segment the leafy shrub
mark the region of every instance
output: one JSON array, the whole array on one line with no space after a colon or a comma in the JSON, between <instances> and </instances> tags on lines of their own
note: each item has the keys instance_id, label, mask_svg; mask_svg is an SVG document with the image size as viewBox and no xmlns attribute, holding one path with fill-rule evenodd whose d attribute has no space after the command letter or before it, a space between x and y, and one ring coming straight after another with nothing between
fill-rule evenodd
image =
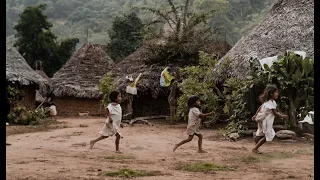
<instances>
[{"instance_id":1,"label":"leafy shrub","mask_svg":"<svg viewBox=\"0 0 320 180\"><path fill-rule=\"evenodd\" d=\"M212 78L211 70L215 65L218 59L214 59L204 52L200 52L200 58L198 66L191 66L180 69L181 73L183 77L183 81L177 84L181 92L182 90L182 95L179 97L177 102L178 108L177 116L182 117L186 120L188 111L187 102L188 98L193 95L199 95L202 101L202 109L207 112L212 111L216 111L218 107L219 97L214 90L216 90L214 83L210 82Z\"/></svg>"},{"instance_id":2,"label":"leafy shrub","mask_svg":"<svg viewBox=\"0 0 320 180\"><path fill-rule=\"evenodd\" d=\"M260 69L256 70L256 77L255 82L266 85L267 83L271 83L276 85L280 90L280 100L278 103L280 110L288 114L289 118L286 124L289 128L293 128L297 126L297 115L301 113L303 118L307 113L307 112L314 109L314 62L313 58L303 58L292 53L285 52L283 56L278 57L278 62L275 62L270 68L266 65L264 66L265 70Z\"/></svg>"},{"instance_id":3,"label":"leafy shrub","mask_svg":"<svg viewBox=\"0 0 320 180\"><path fill-rule=\"evenodd\" d=\"M9 120L12 124L25 125L29 125L31 122L45 119L49 117L49 112L47 109L41 108L38 109L33 111L29 111L24 107L20 107L18 106L13 109L12 113L8 114L8 118Z\"/></svg>"},{"instance_id":4,"label":"leafy shrub","mask_svg":"<svg viewBox=\"0 0 320 180\"><path fill-rule=\"evenodd\" d=\"M103 78L100 82L99 87L100 91L103 93L103 97L102 102L105 106L110 102L109 99L109 95L112 91L116 90L117 85L116 84L114 75L110 72L106 74L105 74Z\"/></svg>"}]
</instances>

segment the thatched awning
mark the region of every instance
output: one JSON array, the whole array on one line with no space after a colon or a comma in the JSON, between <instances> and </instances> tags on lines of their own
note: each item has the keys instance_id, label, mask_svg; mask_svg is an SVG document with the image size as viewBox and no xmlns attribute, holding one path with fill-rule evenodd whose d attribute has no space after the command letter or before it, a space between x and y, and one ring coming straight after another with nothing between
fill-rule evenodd
<instances>
[{"instance_id":1,"label":"thatched awning","mask_svg":"<svg viewBox=\"0 0 320 180\"><path fill-rule=\"evenodd\" d=\"M21 85L29 85L34 84L38 85L42 94L45 94L46 90L48 87L48 81L45 79L31 68L26 61L19 53L15 48L10 47L6 47L6 80L9 82L14 83L18 83Z\"/></svg>"},{"instance_id":2,"label":"thatched awning","mask_svg":"<svg viewBox=\"0 0 320 180\"><path fill-rule=\"evenodd\" d=\"M98 44L88 43L82 46L65 64L62 68L53 75L51 82L53 90L53 94L58 97L68 96L82 98L101 98L102 94L99 91L98 85L104 74L105 74L111 69L114 62L106 53L103 46Z\"/></svg>"},{"instance_id":3,"label":"thatched awning","mask_svg":"<svg viewBox=\"0 0 320 180\"><path fill-rule=\"evenodd\" d=\"M126 79L126 76L132 76L134 80L140 72L142 75L137 84L138 96L143 95L149 93L155 98L159 95L160 91L162 90L166 91L166 89L160 87L159 81L160 75L163 70L166 66L152 65L146 65L145 62L148 57L148 50L146 46L142 46L130 55L125 58L125 59L118 63L112 72L117 76L118 82L118 90L125 94L126 87L132 83Z\"/></svg>"},{"instance_id":4,"label":"thatched awning","mask_svg":"<svg viewBox=\"0 0 320 180\"><path fill-rule=\"evenodd\" d=\"M311 58L314 54L314 0L279 0L273 7L264 20L251 31L248 35L241 38L234 46L218 63L214 71L215 73L220 66L228 57L231 61L231 67L228 73L229 76L238 77L244 77L248 71L249 62L250 58L262 59L262 58L274 56L282 54L285 50L300 51L305 51Z\"/></svg>"}]
</instances>

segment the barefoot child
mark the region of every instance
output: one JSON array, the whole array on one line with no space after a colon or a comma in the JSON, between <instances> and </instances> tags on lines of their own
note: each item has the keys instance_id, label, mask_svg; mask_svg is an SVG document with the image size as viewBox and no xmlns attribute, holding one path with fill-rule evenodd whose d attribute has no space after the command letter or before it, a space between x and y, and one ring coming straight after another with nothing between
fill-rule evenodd
<instances>
[{"instance_id":1,"label":"barefoot child","mask_svg":"<svg viewBox=\"0 0 320 180\"><path fill-rule=\"evenodd\" d=\"M175 145L173 152L180 146L186 143L191 141L195 135L199 138L198 143L198 152L201 153L205 153L205 152L202 148L202 141L203 137L199 130L201 122L201 118L214 114L214 112L203 114L200 111L200 107L201 101L200 103L200 98L196 96L191 96L188 101L188 106L190 110L189 109L188 120L187 133L189 136L188 138Z\"/></svg>"},{"instance_id":2,"label":"barefoot child","mask_svg":"<svg viewBox=\"0 0 320 180\"><path fill-rule=\"evenodd\" d=\"M121 96L120 92L116 91L114 91L110 93L109 98L111 102L107 107L107 119L101 131L99 132L100 136L94 140L90 141L90 149L92 149L95 143L101 140L109 137L115 135L116 137L115 144L117 153L120 153L119 148L119 144L121 136L122 137L119 131L120 126L121 128L122 110L120 104L119 104L121 100Z\"/></svg>"},{"instance_id":3,"label":"barefoot child","mask_svg":"<svg viewBox=\"0 0 320 180\"><path fill-rule=\"evenodd\" d=\"M262 96L261 97L261 102L263 103L259 108L256 114L251 118L254 120L258 122L258 129L256 133L256 137L254 139L256 144L254 148L253 147L252 152L261 154L261 152L257 149L262 145L267 141L272 141L275 135L275 132L273 128L273 124L275 116L277 116L281 118L288 118L288 116L280 113L276 110L277 105L275 101L278 97L278 88L274 85L267 85Z\"/></svg>"}]
</instances>

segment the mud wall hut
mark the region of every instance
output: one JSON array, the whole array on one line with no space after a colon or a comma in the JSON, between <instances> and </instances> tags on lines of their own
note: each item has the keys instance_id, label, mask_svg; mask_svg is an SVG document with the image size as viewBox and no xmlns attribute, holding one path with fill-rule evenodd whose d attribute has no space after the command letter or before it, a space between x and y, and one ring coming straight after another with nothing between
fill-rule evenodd
<instances>
[{"instance_id":1,"label":"mud wall hut","mask_svg":"<svg viewBox=\"0 0 320 180\"><path fill-rule=\"evenodd\" d=\"M249 34L241 38L233 47L218 63L214 71L215 73L222 63L228 58L231 60L231 67L228 72L228 75L234 77L244 77L248 71L250 57L251 58L263 59L262 58L274 56L282 54L285 50L298 51L302 51L306 52L308 56L312 57L314 54L314 0L301 0L297 1L287 0L278 0L273 6L271 10L262 22L255 27Z\"/></svg>"},{"instance_id":2,"label":"mud wall hut","mask_svg":"<svg viewBox=\"0 0 320 180\"><path fill-rule=\"evenodd\" d=\"M170 112L168 98L170 94L172 86L168 87L160 87L160 75L163 70L167 67L169 67L169 72L173 75L174 73L179 71L179 67L175 64L161 65L158 64L148 65L145 62L148 60L150 51L147 45L143 45L130 55L120 62L116 64L116 68L114 68L112 72L118 77L118 88L122 93L123 98L123 102L122 107L126 114L132 112L135 117L147 116L164 115L169 115ZM214 56L222 56L226 54L231 47L227 42L212 44L211 50ZM139 74L139 73L143 73L140 79L137 84L138 94L133 96L126 93L126 87L132 83L127 77L132 77L133 81Z\"/></svg>"},{"instance_id":3,"label":"mud wall hut","mask_svg":"<svg viewBox=\"0 0 320 180\"><path fill-rule=\"evenodd\" d=\"M11 97L15 99L10 105L10 111L15 107L20 106L25 106L28 110L32 110L36 108L36 90L40 89L39 90L40 94L44 96L48 88L48 81L41 76L31 68L23 57L19 53L16 49L7 46L6 49L6 86L15 87L13 88L19 89L22 93L17 97Z\"/></svg>"},{"instance_id":4,"label":"mud wall hut","mask_svg":"<svg viewBox=\"0 0 320 180\"><path fill-rule=\"evenodd\" d=\"M75 116L80 113L89 112L89 115L95 116L104 114L104 108L101 102L102 95L98 87L100 81L104 74L106 74L114 64L113 60L107 55L102 45L90 43L87 43L82 46L65 64L62 68L55 73L51 79L52 88L53 90L51 100L56 104L58 112L60 116Z\"/></svg>"}]
</instances>

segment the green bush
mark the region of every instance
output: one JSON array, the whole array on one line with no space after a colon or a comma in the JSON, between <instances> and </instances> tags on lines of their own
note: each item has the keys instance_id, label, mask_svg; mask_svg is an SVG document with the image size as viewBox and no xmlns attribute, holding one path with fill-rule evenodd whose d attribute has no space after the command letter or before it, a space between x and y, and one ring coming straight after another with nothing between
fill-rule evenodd
<instances>
[{"instance_id":1,"label":"green bush","mask_svg":"<svg viewBox=\"0 0 320 180\"><path fill-rule=\"evenodd\" d=\"M292 53L285 52L282 56L278 57L278 62L275 62L270 68L266 65L264 66L265 70L260 69L256 70L255 83L259 83L265 85L269 83L275 84L280 90L280 101L278 102L278 106L280 110L288 114L289 118L286 124L289 128L295 128L298 122L297 115L301 113L303 118L307 113L307 112L314 109L314 58L303 58Z\"/></svg>"},{"instance_id":2,"label":"green bush","mask_svg":"<svg viewBox=\"0 0 320 180\"><path fill-rule=\"evenodd\" d=\"M183 80L181 83L178 83L178 86L182 94L178 99L177 103L178 105L178 110L176 115L179 117L183 117L186 121L187 117L188 111L187 101L189 97L193 95L197 95L201 98L202 102L202 107L203 111L208 112L213 111L217 111L219 101L219 97L215 91L217 89L211 81L212 77L211 69L216 65L218 59L214 59L209 55L203 52L200 52L200 58L198 66L190 66L180 69L180 73L182 74Z\"/></svg>"},{"instance_id":3,"label":"green bush","mask_svg":"<svg viewBox=\"0 0 320 180\"><path fill-rule=\"evenodd\" d=\"M99 87L100 91L103 93L103 97L102 102L106 107L110 101L109 99L109 95L112 91L116 90L117 85L115 79L114 75L110 72L106 74L105 74L103 78L100 82Z\"/></svg>"},{"instance_id":4,"label":"green bush","mask_svg":"<svg viewBox=\"0 0 320 180\"><path fill-rule=\"evenodd\" d=\"M8 118L10 122L10 123L20 125L29 125L31 122L36 121L43 120L49 117L49 112L47 109L41 108L38 109L33 111L28 111L25 107L21 107L17 106L19 107L15 107L9 115L8 113Z\"/></svg>"}]
</instances>

